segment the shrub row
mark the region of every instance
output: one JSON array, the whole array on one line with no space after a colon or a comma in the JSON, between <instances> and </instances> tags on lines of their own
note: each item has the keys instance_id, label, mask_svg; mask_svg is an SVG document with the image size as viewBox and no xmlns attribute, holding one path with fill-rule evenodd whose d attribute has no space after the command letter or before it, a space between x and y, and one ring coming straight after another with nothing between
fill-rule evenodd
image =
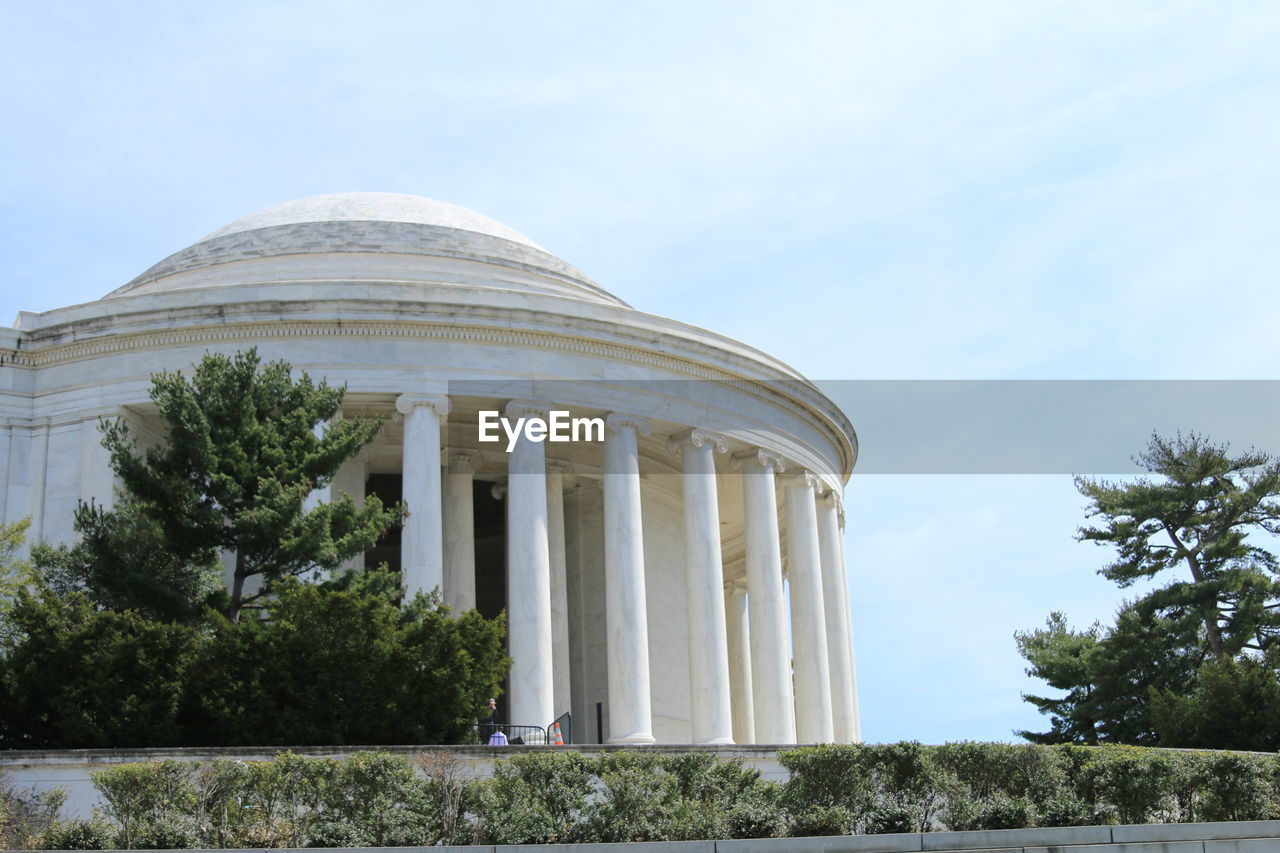
<instances>
[{"instance_id":1,"label":"shrub row","mask_svg":"<svg viewBox=\"0 0 1280 853\"><path fill-rule=\"evenodd\" d=\"M323 585L282 582L266 606L267 620L247 616L237 623L210 612L198 625L152 621L133 611L101 610L80 592L21 591L0 622L0 749L41 749L315 744L462 743L472 736L486 700L495 693L510 664L503 650L505 618L487 619L474 610L455 615L428 597L398 606L399 581L382 572L365 572Z\"/></svg>"},{"instance_id":2,"label":"shrub row","mask_svg":"<svg viewBox=\"0 0 1280 853\"><path fill-rule=\"evenodd\" d=\"M1011 828L1091 824L1266 819L1280 816L1280 763L1274 755L1167 751L1130 747L1083 747L958 743L935 747L907 744L803 747L779 754L790 775L787 783L768 782L739 759L723 760L704 752L673 755L630 750L594 756L552 749L497 761L492 779L475 779L451 753L425 753L412 760L382 752L363 752L343 761L280 754L274 761L250 763L221 759L205 764L170 762L114 766L93 776L104 806L90 820L31 822L27 835L11 831L7 845L48 849L329 847L653 841Z\"/></svg>"},{"instance_id":3,"label":"shrub row","mask_svg":"<svg viewBox=\"0 0 1280 853\"><path fill-rule=\"evenodd\" d=\"M1096 747L1017 745L964 742L929 748L911 742L873 746L816 746L783 752L778 756L791 775L782 792L790 835L1002 829L1055 826L1266 819L1280 817L1280 761L1273 755L1215 752L1181 752L1129 746Z\"/></svg>"}]
</instances>

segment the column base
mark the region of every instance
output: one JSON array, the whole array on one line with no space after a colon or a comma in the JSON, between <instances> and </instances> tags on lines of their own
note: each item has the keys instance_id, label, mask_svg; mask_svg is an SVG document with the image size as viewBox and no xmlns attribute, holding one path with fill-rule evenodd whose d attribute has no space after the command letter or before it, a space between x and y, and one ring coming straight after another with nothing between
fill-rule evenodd
<instances>
[{"instance_id":1,"label":"column base","mask_svg":"<svg viewBox=\"0 0 1280 853\"><path fill-rule=\"evenodd\" d=\"M616 737L612 737L607 740L607 744L652 744L656 742L652 735L645 733L634 734Z\"/></svg>"},{"instance_id":2,"label":"column base","mask_svg":"<svg viewBox=\"0 0 1280 853\"><path fill-rule=\"evenodd\" d=\"M706 745L727 746L736 745L736 742L730 737L725 737L721 738L717 738L704 741L698 741L696 745Z\"/></svg>"}]
</instances>

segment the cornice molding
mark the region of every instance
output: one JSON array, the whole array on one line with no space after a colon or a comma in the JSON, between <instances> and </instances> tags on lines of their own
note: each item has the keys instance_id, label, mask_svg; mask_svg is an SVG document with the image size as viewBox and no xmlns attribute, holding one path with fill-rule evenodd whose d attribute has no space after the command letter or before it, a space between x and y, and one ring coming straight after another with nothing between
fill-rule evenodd
<instances>
[{"instance_id":1,"label":"cornice molding","mask_svg":"<svg viewBox=\"0 0 1280 853\"><path fill-rule=\"evenodd\" d=\"M604 341L580 335L479 325L461 325L438 322L405 322L331 319L264 322L223 322L216 325L190 325L183 328L119 333L22 350L0 351L0 364L40 368L112 355L178 346L193 346L299 338L397 338L522 347L580 354L594 358L606 358L660 369L693 379L717 382L794 413L799 410L822 432L830 436L836 446L843 447L848 441L841 428L842 414L814 388L783 376L776 380L751 378L690 359L629 343ZM782 393L770 387L780 381L809 392L800 396ZM838 414L821 410L806 398L815 394Z\"/></svg>"},{"instance_id":2,"label":"cornice molding","mask_svg":"<svg viewBox=\"0 0 1280 853\"><path fill-rule=\"evenodd\" d=\"M38 366L37 361L31 353L18 350L19 349L0 349L0 366L10 365L15 366L30 367L34 367Z\"/></svg>"}]
</instances>

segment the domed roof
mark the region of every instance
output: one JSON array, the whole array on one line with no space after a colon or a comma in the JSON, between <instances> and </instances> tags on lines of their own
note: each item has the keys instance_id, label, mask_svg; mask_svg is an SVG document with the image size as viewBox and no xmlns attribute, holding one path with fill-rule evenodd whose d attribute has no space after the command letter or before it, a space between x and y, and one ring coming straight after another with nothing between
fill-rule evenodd
<instances>
[{"instance_id":1,"label":"domed roof","mask_svg":"<svg viewBox=\"0 0 1280 853\"><path fill-rule=\"evenodd\" d=\"M450 228L497 237L545 251L526 236L482 214L448 203L414 195L378 192L352 192L313 196L272 206L237 220L207 235L205 241L237 233L270 227L301 223L351 221L376 221L409 223Z\"/></svg>"},{"instance_id":2,"label":"domed roof","mask_svg":"<svg viewBox=\"0 0 1280 853\"><path fill-rule=\"evenodd\" d=\"M623 302L519 232L482 214L448 203L413 195L373 192L356 192L315 196L272 206L234 221L158 263L105 298L203 288L308 281L390 282L397 285L440 284L534 292L623 306Z\"/></svg>"}]
</instances>

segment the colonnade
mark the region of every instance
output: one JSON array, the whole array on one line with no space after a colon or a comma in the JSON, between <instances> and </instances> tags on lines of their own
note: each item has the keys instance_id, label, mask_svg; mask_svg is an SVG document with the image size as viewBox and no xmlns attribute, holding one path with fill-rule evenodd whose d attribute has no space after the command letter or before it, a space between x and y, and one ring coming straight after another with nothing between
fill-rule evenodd
<instances>
[{"instance_id":1,"label":"colonnade","mask_svg":"<svg viewBox=\"0 0 1280 853\"><path fill-rule=\"evenodd\" d=\"M789 472L783 457L765 448L750 448L732 455L731 464L742 474L745 530L745 582L725 582L715 456L730 451L726 437L696 427L669 437L667 450L680 456L692 742L707 744L853 742L860 739L838 495L809 471ZM569 474L558 462L547 463L544 444L519 435L509 453L506 485L510 718L513 723L545 725L569 706L564 490ZM615 411L604 420L603 479L605 606L610 743L653 743L639 444L653 429L648 419ZM441 587L446 603L460 610L476 606L472 497L476 460L475 451L442 447L442 425L451 408L445 395L403 394L395 406L404 417L403 492L409 510L402 541L401 565L406 594ZM784 486L790 612L788 620L776 487ZM549 407L537 401L508 402L505 417L548 417Z\"/></svg>"}]
</instances>

